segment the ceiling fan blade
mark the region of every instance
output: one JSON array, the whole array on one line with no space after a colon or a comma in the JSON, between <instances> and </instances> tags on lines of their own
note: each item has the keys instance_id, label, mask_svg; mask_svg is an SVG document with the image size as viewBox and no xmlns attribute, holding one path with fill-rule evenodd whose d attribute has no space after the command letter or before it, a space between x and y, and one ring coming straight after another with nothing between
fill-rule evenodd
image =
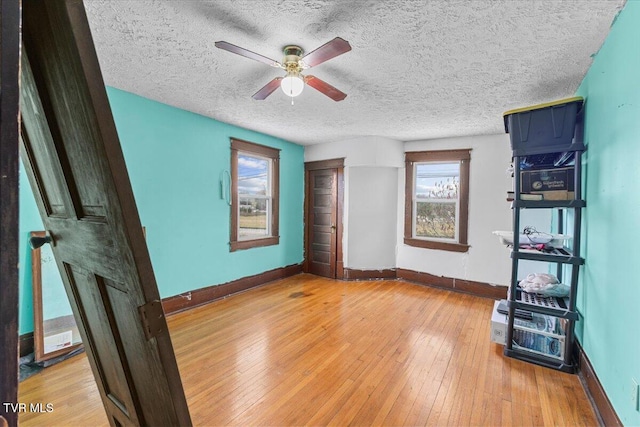
<instances>
[{"instance_id":1,"label":"ceiling fan blade","mask_svg":"<svg viewBox=\"0 0 640 427\"><path fill-rule=\"evenodd\" d=\"M282 68L281 64L278 62L262 55L253 52L238 46L232 44L225 41L219 41L214 43L216 47L257 61L261 62L273 67Z\"/></svg>"},{"instance_id":2,"label":"ceiling fan blade","mask_svg":"<svg viewBox=\"0 0 640 427\"><path fill-rule=\"evenodd\" d=\"M263 100L267 98L271 94L280 87L280 83L283 77L277 77L268 83L251 97L255 100Z\"/></svg>"},{"instance_id":3,"label":"ceiling fan blade","mask_svg":"<svg viewBox=\"0 0 640 427\"><path fill-rule=\"evenodd\" d=\"M316 66L328 60L347 52L351 50L349 42L339 37L337 37L311 52L301 58L302 61L307 68Z\"/></svg>"},{"instance_id":4,"label":"ceiling fan blade","mask_svg":"<svg viewBox=\"0 0 640 427\"><path fill-rule=\"evenodd\" d=\"M308 75L304 79L306 84L312 87L335 101L341 101L346 98L347 95L343 92L334 87L320 79L314 76Z\"/></svg>"}]
</instances>

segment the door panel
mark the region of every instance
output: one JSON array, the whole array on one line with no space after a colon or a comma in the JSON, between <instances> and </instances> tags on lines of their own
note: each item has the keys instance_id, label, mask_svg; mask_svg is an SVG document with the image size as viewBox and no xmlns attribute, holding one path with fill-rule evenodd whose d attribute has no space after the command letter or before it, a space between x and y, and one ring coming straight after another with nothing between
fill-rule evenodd
<instances>
[{"instance_id":1,"label":"door panel","mask_svg":"<svg viewBox=\"0 0 640 427\"><path fill-rule=\"evenodd\" d=\"M317 227L331 226L333 220L333 216L331 212L325 213L320 210L327 209L331 209L331 206L325 206L316 204L314 210L314 220L312 223L318 230L319 233L321 233L322 229Z\"/></svg>"},{"instance_id":2,"label":"door panel","mask_svg":"<svg viewBox=\"0 0 640 427\"><path fill-rule=\"evenodd\" d=\"M322 245L330 245L331 243L331 233L315 233L315 244Z\"/></svg>"},{"instance_id":3,"label":"door panel","mask_svg":"<svg viewBox=\"0 0 640 427\"><path fill-rule=\"evenodd\" d=\"M52 250L63 280L108 417L112 425L191 425L190 418L157 287L127 172L98 64L82 2L78 0L25 1L23 12L24 43L21 86L22 120L21 154L46 229L53 238Z\"/></svg>"},{"instance_id":4,"label":"door panel","mask_svg":"<svg viewBox=\"0 0 640 427\"><path fill-rule=\"evenodd\" d=\"M130 388L131 378L130 369L124 357L123 344L113 307L123 303L109 293L107 281L85 270L65 264L65 269L72 288L82 323L91 327L86 330L85 344L92 348L95 354L94 361L106 396L118 412L122 412L125 416L135 422L134 416L136 412ZM125 292L119 290L111 292L118 292L127 297ZM91 319L97 320L92 323Z\"/></svg>"},{"instance_id":5,"label":"door panel","mask_svg":"<svg viewBox=\"0 0 640 427\"><path fill-rule=\"evenodd\" d=\"M336 262L337 252L336 248L337 208L337 169L309 170L309 193L309 205L307 222L309 241L308 247L310 251L307 255L310 273L331 278L336 278Z\"/></svg>"},{"instance_id":6,"label":"door panel","mask_svg":"<svg viewBox=\"0 0 640 427\"><path fill-rule=\"evenodd\" d=\"M330 264L331 262L331 252L327 250L325 249L327 248L319 248L316 246L314 246L314 252L312 256L312 258L313 262L323 264Z\"/></svg>"}]
</instances>

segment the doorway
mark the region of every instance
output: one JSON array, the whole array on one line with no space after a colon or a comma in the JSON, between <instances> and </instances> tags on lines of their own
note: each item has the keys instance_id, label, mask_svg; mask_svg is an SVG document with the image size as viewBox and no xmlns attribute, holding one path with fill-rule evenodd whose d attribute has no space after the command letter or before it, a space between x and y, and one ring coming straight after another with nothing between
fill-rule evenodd
<instances>
[{"instance_id":1,"label":"doorway","mask_svg":"<svg viewBox=\"0 0 640 427\"><path fill-rule=\"evenodd\" d=\"M340 279L344 278L344 270L342 244L343 230L344 188L344 158L305 163L305 259L303 267L305 272L325 277Z\"/></svg>"}]
</instances>

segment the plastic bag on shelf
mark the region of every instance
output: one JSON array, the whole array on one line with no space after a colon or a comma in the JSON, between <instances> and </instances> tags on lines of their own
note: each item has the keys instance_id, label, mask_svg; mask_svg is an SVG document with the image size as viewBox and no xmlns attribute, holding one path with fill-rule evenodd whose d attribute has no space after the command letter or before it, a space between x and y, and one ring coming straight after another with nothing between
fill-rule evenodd
<instances>
[{"instance_id":1,"label":"plastic bag on shelf","mask_svg":"<svg viewBox=\"0 0 640 427\"><path fill-rule=\"evenodd\" d=\"M559 282L556 276L546 273L533 273L529 275L519 283L520 288L526 292L531 293L535 293L547 297L564 297L569 295L570 288L569 286Z\"/></svg>"}]
</instances>

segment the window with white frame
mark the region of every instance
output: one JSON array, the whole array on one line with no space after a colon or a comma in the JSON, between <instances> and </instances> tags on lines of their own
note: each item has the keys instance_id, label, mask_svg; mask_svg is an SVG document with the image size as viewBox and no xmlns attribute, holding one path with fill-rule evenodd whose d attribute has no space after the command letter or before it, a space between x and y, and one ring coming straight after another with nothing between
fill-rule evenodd
<instances>
[{"instance_id":1,"label":"window with white frame","mask_svg":"<svg viewBox=\"0 0 640 427\"><path fill-rule=\"evenodd\" d=\"M279 181L279 150L241 140L231 139L232 160L231 169L232 192L231 203L231 233L230 246L232 251L260 246L274 245L279 243L278 229Z\"/></svg>"},{"instance_id":2,"label":"window with white frame","mask_svg":"<svg viewBox=\"0 0 640 427\"><path fill-rule=\"evenodd\" d=\"M464 252L468 250L467 239L468 186L470 150L448 150L442 151L406 152L406 191L405 214L405 244L427 248Z\"/></svg>"}]
</instances>

